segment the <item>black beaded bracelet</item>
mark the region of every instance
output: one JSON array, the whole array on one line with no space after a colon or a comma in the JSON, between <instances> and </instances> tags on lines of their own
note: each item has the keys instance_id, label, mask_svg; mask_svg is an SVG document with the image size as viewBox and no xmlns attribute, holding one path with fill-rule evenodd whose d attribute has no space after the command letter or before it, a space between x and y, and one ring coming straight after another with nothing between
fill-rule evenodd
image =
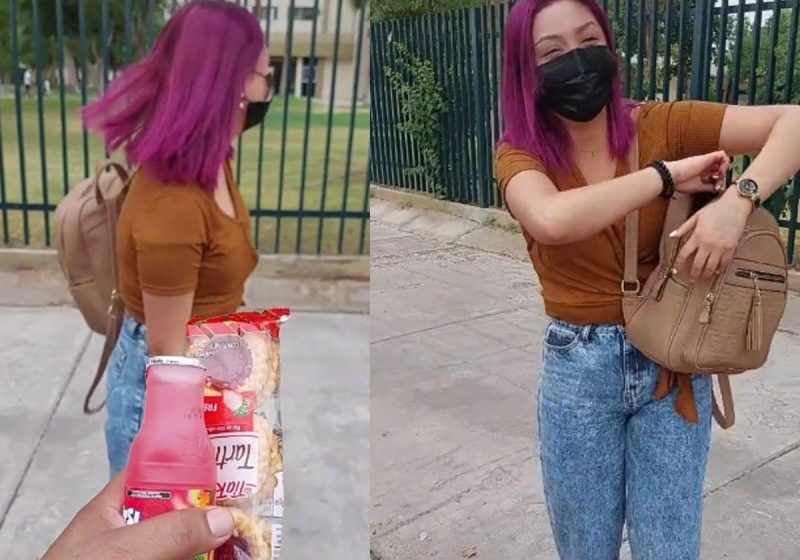
<instances>
[{"instance_id":1,"label":"black beaded bracelet","mask_svg":"<svg viewBox=\"0 0 800 560\"><path fill-rule=\"evenodd\" d=\"M648 165L657 171L661 177L662 181L662 191L659 196L665 198L671 198L675 191L675 186L673 178L670 172L664 162L659 160L657 160Z\"/></svg>"}]
</instances>

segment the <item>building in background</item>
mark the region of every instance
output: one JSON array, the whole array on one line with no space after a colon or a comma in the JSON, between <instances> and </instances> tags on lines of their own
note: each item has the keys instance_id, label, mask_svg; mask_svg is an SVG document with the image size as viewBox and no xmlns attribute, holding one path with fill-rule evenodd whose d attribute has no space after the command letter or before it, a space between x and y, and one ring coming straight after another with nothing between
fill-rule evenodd
<instances>
[{"instance_id":1,"label":"building in background","mask_svg":"<svg viewBox=\"0 0 800 560\"><path fill-rule=\"evenodd\" d=\"M268 40L276 80L277 92L283 94L288 91L299 98L310 94L318 101L328 103L334 86L334 106L346 107L351 105L355 90L356 104L369 106L369 13L362 15L358 5L368 6L367 0L315 0L301 0L238 0L238 4L244 6L259 17ZM360 64L357 64L360 26L362 32ZM354 84L355 74L358 69L358 82ZM363 27L359 24L363 16Z\"/></svg>"}]
</instances>

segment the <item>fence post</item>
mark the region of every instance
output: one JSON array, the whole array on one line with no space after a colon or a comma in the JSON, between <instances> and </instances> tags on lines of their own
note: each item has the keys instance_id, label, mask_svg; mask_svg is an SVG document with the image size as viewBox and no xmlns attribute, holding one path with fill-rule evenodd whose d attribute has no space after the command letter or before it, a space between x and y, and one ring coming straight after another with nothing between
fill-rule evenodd
<instances>
[{"instance_id":1,"label":"fence post","mask_svg":"<svg viewBox=\"0 0 800 560\"><path fill-rule=\"evenodd\" d=\"M704 58L706 41L711 39L711 36L706 37L709 17L709 4L710 0L696 0L694 10L694 21L690 96L693 99L702 99L708 77L704 72L705 68Z\"/></svg>"}]
</instances>

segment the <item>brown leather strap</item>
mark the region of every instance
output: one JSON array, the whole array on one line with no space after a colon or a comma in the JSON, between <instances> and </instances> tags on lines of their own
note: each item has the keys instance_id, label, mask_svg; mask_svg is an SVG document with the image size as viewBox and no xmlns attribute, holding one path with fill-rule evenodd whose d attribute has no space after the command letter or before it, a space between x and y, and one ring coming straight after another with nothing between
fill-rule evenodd
<instances>
[{"instance_id":1,"label":"brown leather strap","mask_svg":"<svg viewBox=\"0 0 800 560\"><path fill-rule=\"evenodd\" d=\"M104 375L119 336L124 317L124 304L119 293L118 269L116 244L118 217L121 205L124 201L132 175L129 175L126 169L120 165L112 162L105 165L100 169L95 179L95 192L99 202L105 207L110 249L109 260L111 264L113 288L109 305L105 341L101 357L93 380L84 401L84 413L89 415L94 414L102 410L106 403L105 399L96 407L91 407L91 400ZM109 164L117 173L124 186L120 196L106 200L99 187L99 175Z\"/></svg>"},{"instance_id":2,"label":"brown leather strap","mask_svg":"<svg viewBox=\"0 0 800 560\"><path fill-rule=\"evenodd\" d=\"M633 293L634 294L638 293L640 287L638 277L638 247L639 213L637 209L632 212L626 217L625 234L625 260L622 287L623 294ZM629 173L633 173L639 170L639 155L638 136L634 135L632 148L629 154L628 161Z\"/></svg>"},{"instance_id":3,"label":"brown leather strap","mask_svg":"<svg viewBox=\"0 0 800 560\"><path fill-rule=\"evenodd\" d=\"M734 425L735 421L735 413L732 392L730 382L729 375L725 374L718 374L717 377L719 381L720 389L720 393L722 400L722 410L719 406L715 395L712 390L712 412L715 419L721 428L727 429Z\"/></svg>"}]
</instances>

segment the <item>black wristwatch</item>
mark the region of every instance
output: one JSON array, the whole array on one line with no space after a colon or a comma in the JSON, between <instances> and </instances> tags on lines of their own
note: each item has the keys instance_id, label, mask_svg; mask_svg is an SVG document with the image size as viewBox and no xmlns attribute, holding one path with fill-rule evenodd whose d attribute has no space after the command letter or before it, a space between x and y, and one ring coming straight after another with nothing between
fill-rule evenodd
<instances>
[{"instance_id":1,"label":"black wristwatch","mask_svg":"<svg viewBox=\"0 0 800 560\"><path fill-rule=\"evenodd\" d=\"M745 178L735 183L739 196L749 199L753 204L754 208L760 207L761 201L758 185L753 179Z\"/></svg>"}]
</instances>

